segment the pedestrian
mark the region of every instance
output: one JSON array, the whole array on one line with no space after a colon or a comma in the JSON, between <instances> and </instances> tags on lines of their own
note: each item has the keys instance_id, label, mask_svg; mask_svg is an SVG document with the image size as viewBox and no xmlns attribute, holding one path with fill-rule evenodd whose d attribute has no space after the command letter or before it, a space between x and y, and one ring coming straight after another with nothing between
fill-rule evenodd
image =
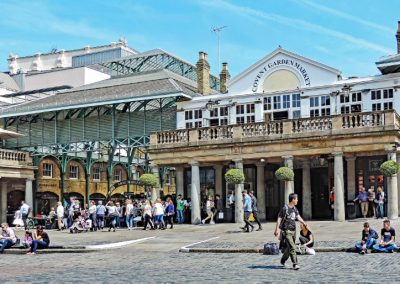
<instances>
[{"instance_id":1,"label":"pedestrian","mask_svg":"<svg viewBox=\"0 0 400 284\"><path fill-rule=\"evenodd\" d=\"M219 222L223 220L224 218L224 211L223 213L224 207L223 202L218 193L215 197L215 208L216 208L214 220Z\"/></svg>"},{"instance_id":2,"label":"pedestrian","mask_svg":"<svg viewBox=\"0 0 400 284\"><path fill-rule=\"evenodd\" d=\"M12 228L11 229L7 223L2 223L1 225L0 244L0 253L3 253L5 248L6 249L9 248L16 244L17 238L16 238L14 230Z\"/></svg>"},{"instance_id":3,"label":"pedestrian","mask_svg":"<svg viewBox=\"0 0 400 284\"><path fill-rule=\"evenodd\" d=\"M228 197L228 202L229 206L231 209L231 222L235 223L235 200L234 191L230 191Z\"/></svg>"},{"instance_id":4,"label":"pedestrian","mask_svg":"<svg viewBox=\"0 0 400 284\"><path fill-rule=\"evenodd\" d=\"M170 199L167 199L167 205L165 209L166 221L166 229L168 225L169 223L170 225L170 229L173 229L174 222L174 211L175 213L174 205L172 199L168 198Z\"/></svg>"},{"instance_id":5,"label":"pedestrian","mask_svg":"<svg viewBox=\"0 0 400 284\"><path fill-rule=\"evenodd\" d=\"M164 217L164 209L161 202L161 199L156 199L155 203L154 204L153 209L154 225L155 229L165 229L164 224L163 215Z\"/></svg>"},{"instance_id":6,"label":"pedestrian","mask_svg":"<svg viewBox=\"0 0 400 284\"><path fill-rule=\"evenodd\" d=\"M131 230L133 226L134 208L133 203L132 205L132 200L128 199L126 201L125 217L126 219L126 225L129 231L130 230Z\"/></svg>"},{"instance_id":7,"label":"pedestrian","mask_svg":"<svg viewBox=\"0 0 400 284\"><path fill-rule=\"evenodd\" d=\"M113 228L113 232L116 232L116 219L118 215L118 213L115 205L113 201L108 201L106 205L104 206L106 207L108 211L109 227L109 233Z\"/></svg>"},{"instance_id":8,"label":"pedestrian","mask_svg":"<svg viewBox=\"0 0 400 284\"><path fill-rule=\"evenodd\" d=\"M27 230L27 219L31 211L31 210L29 205L24 202L26 201L21 201L21 205L20 210L21 217L24 225L24 229Z\"/></svg>"},{"instance_id":9,"label":"pedestrian","mask_svg":"<svg viewBox=\"0 0 400 284\"><path fill-rule=\"evenodd\" d=\"M372 212L371 217L375 218L376 217L375 210L375 191L373 186L371 186L368 190L368 207Z\"/></svg>"},{"instance_id":10,"label":"pedestrian","mask_svg":"<svg viewBox=\"0 0 400 284\"><path fill-rule=\"evenodd\" d=\"M104 219L106 211L106 209L104 205L103 205L101 200L99 200L96 208L96 212L97 228L99 230L103 230L104 226Z\"/></svg>"},{"instance_id":11,"label":"pedestrian","mask_svg":"<svg viewBox=\"0 0 400 284\"><path fill-rule=\"evenodd\" d=\"M16 210L18 211L15 211L13 223L12 224L17 227L24 226L24 221L23 223L22 217L20 211L21 210Z\"/></svg>"},{"instance_id":12,"label":"pedestrian","mask_svg":"<svg viewBox=\"0 0 400 284\"><path fill-rule=\"evenodd\" d=\"M64 208L61 203L62 202L57 202L56 213L57 217L58 231L64 229L63 219L64 217Z\"/></svg>"},{"instance_id":13,"label":"pedestrian","mask_svg":"<svg viewBox=\"0 0 400 284\"><path fill-rule=\"evenodd\" d=\"M393 253L397 248L396 244L395 243L395 230L394 228L390 226L390 220L386 219L383 222L383 227L381 230L381 239L379 244L375 244L373 247L373 252L384 252Z\"/></svg>"},{"instance_id":14,"label":"pedestrian","mask_svg":"<svg viewBox=\"0 0 400 284\"><path fill-rule=\"evenodd\" d=\"M119 228L121 227L120 221L122 217L122 207L120 206L120 202L117 202L115 203L117 215L116 218L116 227Z\"/></svg>"},{"instance_id":15,"label":"pedestrian","mask_svg":"<svg viewBox=\"0 0 400 284\"><path fill-rule=\"evenodd\" d=\"M183 224L185 219L184 216L185 199L184 201L181 194L178 194L177 201L176 199L177 207L177 217L176 222L180 224Z\"/></svg>"},{"instance_id":16,"label":"pedestrian","mask_svg":"<svg viewBox=\"0 0 400 284\"><path fill-rule=\"evenodd\" d=\"M257 199L256 198L254 195L254 191L250 191L249 194L250 198L251 196L252 204L252 209L253 217L256 222L258 225L258 229L255 231L260 231L262 230L262 226L259 220L258 215Z\"/></svg>"},{"instance_id":17,"label":"pedestrian","mask_svg":"<svg viewBox=\"0 0 400 284\"><path fill-rule=\"evenodd\" d=\"M210 224L215 224L214 219L213 221L214 215L213 211L214 207L214 203L213 198L212 196L208 196L208 198L206 202L206 210L207 216L206 218L202 220L202 224L206 224L204 223L208 220L210 220Z\"/></svg>"},{"instance_id":18,"label":"pedestrian","mask_svg":"<svg viewBox=\"0 0 400 284\"><path fill-rule=\"evenodd\" d=\"M365 218L367 217L368 209L368 193L366 192L364 187L361 187L361 188L357 197L353 200L354 202L358 201L360 202L361 212L363 217Z\"/></svg>"},{"instance_id":19,"label":"pedestrian","mask_svg":"<svg viewBox=\"0 0 400 284\"><path fill-rule=\"evenodd\" d=\"M367 253L367 250L372 248L375 245L378 238L378 234L377 233L374 229L370 228L369 222L365 222L363 227L361 241L356 244L356 249L360 254L364 254Z\"/></svg>"},{"instance_id":20,"label":"pedestrian","mask_svg":"<svg viewBox=\"0 0 400 284\"><path fill-rule=\"evenodd\" d=\"M293 264L293 269L298 271L299 267L296 252L296 220L303 224L305 226L307 226L303 219L301 217L296 207L298 200L298 195L292 192L289 196L289 203L284 206L279 213L274 234L276 237L280 236L280 239L284 239L286 243L284 250L284 253L281 259L280 263L284 266L286 261L290 257Z\"/></svg>"},{"instance_id":21,"label":"pedestrian","mask_svg":"<svg viewBox=\"0 0 400 284\"><path fill-rule=\"evenodd\" d=\"M90 200L90 205L88 210L89 216L90 221L91 219L92 225L90 229L92 231L97 231L97 218L96 214L97 208L94 200Z\"/></svg>"},{"instance_id":22,"label":"pedestrian","mask_svg":"<svg viewBox=\"0 0 400 284\"><path fill-rule=\"evenodd\" d=\"M377 188L377 192L375 202L377 204L376 209L376 218L383 218L384 216L384 209L385 195L384 191L383 191L381 186L378 186Z\"/></svg>"},{"instance_id":23,"label":"pedestrian","mask_svg":"<svg viewBox=\"0 0 400 284\"><path fill-rule=\"evenodd\" d=\"M48 235L43 229L41 226L37 226L36 230L33 234L33 239L29 252L26 254L36 254L38 248L39 249L43 249L48 247L50 243L50 239Z\"/></svg>"},{"instance_id":24,"label":"pedestrian","mask_svg":"<svg viewBox=\"0 0 400 284\"><path fill-rule=\"evenodd\" d=\"M152 216L152 208L149 200L146 200L144 204L143 213L143 220L144 226L143 230L145 230L147 229L147 225L150 225L152 231L153 230L155 229L153 224L151 220Z\"/></svg>"},{"instance_id":25,"label":"pedestrian","mask_svg":"<svg viewBox=\"0 0 400 284\"><path fill-rule=\"evenodd\" d=\"M241 228L246 232L250 232L250 228L251 228L251 232L254 230L254 226L250 223L249 219L252 212L252 202L251 197L247 194L247 190L243 190L242 192L243 198L243 207L244 215L243 220L244 218L245 226Z\"/></svg>"}]
</instances>

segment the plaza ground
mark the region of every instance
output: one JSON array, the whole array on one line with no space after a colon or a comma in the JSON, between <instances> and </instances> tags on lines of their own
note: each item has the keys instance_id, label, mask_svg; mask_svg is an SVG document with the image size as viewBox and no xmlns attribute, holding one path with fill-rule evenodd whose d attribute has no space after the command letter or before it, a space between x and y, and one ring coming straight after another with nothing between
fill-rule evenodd
<instances>
[{"instance_id":1,"label":"plaza ground","mask_svg":"<svg viewBox=\"0 0 400 284\"><path fill-rule=\"evenodd\" d=\"M298 282L355 282L400 281L398 254L371 254L363 256L351 253L319 253L314 256L299 256L301 271L293 271L289 266L283 270L279 263L280 256L266 256L254 253L219 254L205 253L180 253L179 249L184 246L199 247L227 247L250 248L257 247L268 241L276 240L273 235L274 223L263 224L264 231L249 233L241 233L238 224L225 224L193 226L189 225L176 225L173 230L157 231L144 231L137 229L132 231L120 230L114 233L105 232L72 234L65 232L50 231L50 235L53 245L68 245L72 246L102 244L152 237L141 242L121 248L85 253L64 254L12 255L0 255L0 264L3 268L0 277L0 283L71 283L79 280L79 283L106 283L126 281L128 283L195 283L207 281L207 283L252 283L293 281ZM316 246L350 245L360 238L361 227L365 220L359 220L348 222L313 221L309 223L314 232L317 241ZM369 219L373 228L381 228L382 221ZM400 221L394 221L392 225L398 232ZM17 231L18 236L22 236L22 231ZM366 275L364 271L371 271Z\"/></svg>"}]
</instances>

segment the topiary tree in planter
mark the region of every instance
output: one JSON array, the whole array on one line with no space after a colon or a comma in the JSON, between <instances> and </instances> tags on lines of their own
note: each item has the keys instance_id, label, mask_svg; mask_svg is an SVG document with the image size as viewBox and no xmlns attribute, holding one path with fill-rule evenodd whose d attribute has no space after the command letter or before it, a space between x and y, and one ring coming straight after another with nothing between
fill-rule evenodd
<instances>
[{"instance_id":1,"label":"topiary tree in planter","mask_svg":"<svg viewBox=\"0 0 400 284\"><path fill-rule=\"evenodd\" d=\"M380 170L385 176L390 177L398 173L400 169L400 166L396 161L392 160L388 160L390 161L386 161L380 165Z\"/></svg>"},{"instance_id":2,"label":"topiary tree in planter","mask_svg":"<svg viewBox=\"0 0 400 284\"><path fill-rule=\"evenodd\" d=\"M293 169L292 169L288 167L280 167L280 168L276 170L275 175L278 180L283 181L293 181L294 179L294 174Z\"/></svg>"},{"instance_id":3,"label":"topiary tree in planter","mask_svg":"<svg viewBox=\"0 0 400 284\"><path fill-rule=\"evenodd\" d=\"M146 174L141 175L139 179L139 183L145 187L145 190L148 196L148 188L152 188L158 185L157 177L153 174L149 173L144 173Z\"/></svg>"},{"instance_id":4,"label":"topiary tree in planter","mask_svg":"<svg viewBox=\"0 0 400 284\"><path fill-rule=\"evenodd\" d=\"M225 174L225 179L227 183L234 184L240 184L244 182L245 178L243 171L240 169L229 169Z\"/></svg>"}]
</instances>

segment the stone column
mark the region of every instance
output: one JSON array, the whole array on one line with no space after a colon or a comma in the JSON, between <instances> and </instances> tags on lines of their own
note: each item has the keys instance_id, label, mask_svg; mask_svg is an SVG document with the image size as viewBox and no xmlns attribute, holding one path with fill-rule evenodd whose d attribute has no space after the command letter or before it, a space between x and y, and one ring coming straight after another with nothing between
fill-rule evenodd
<instances>
[{"instance_id":1,"label":"stone column","mask_svg":"<svg viewBox=\"0 0 400 284\"><path fill-rule=\"evenodd\" d=\"M397 178L397 174L394 175L390 177L387 177L388 184L387 191L388 208L387 213L389 219L397 219L398 217L398 189ZM389 152L388 153L388 160L392 160L396 161L396 152L397 151L393 150Z\"/></svg>"},{"instance_id":2,"label":"stone column","mask_svg":"<svg viewBox=\"0 0 400 284\"><path fill-rule=\"evenodd\" d=\"M200 224L201 222L200 198L200 175L199 164L197 161L193 161L190 165L191 165L191 179L192 177L191 186L191 218L191 223L194 224Z\"/></svg>"},{"instance_id":3,"label":"stone column","mask_svg":"<svg viewBox=\"0 0 400 284\"><path fill-rule=\"evenodd\" d=\"M284 198L284 203L287 203L288 201L288 197L290 193L294 193L294 181L285 181ZM284 163L285 167L289 167L289 168L293 169L293 156L289 155L281 157L284 159Z\"/></svg>"},{"instance_id":4,"label":"stone column","mask_svg":"<svg viewBox=\"0 0 400 284\"><path fill-rule=\"evenodd\" d=\"M25 197L25 203L29 205L31 209L31 211L29 215L30 216L32 217L33 215L33 195L32 180L28 179L26 179Z\"/></svg>"},{"instance_id":5,"label":"stone column","mask_svg":"<svg viewBox=\"0 0 400 284\"><path fill-rule=\"evenodd\" d=\"M334 193L335 197L334 212L334 220L337 221L345 221L345 215L344 192L344 187L343 164L343 153L341 152L335 152L331 154L335 155L334 156L334 186L335 188Z\"/></svg>"},{"instance_id":6,"label":"stone column","mask_svg":"<svg viewBox=\"0 0 400 284\"><path fill-rule=\"evenodd\" d=\"M223 185L222 174L223 166L221 165L216 165L214 166L215 174L215 193L219 195L220 195L221 199L224 200L223 191Z\"/></svg>"},{"instance_id":7,"label":"stone column","mask_svg":"<svg viewBox=\"0 0 400 284\"><path fill-rule=\"evenodd\" d=\"M242 192L244 188L244 185L242 184L239 184L235 185L235 223L242 223L243 221L244 214L243 207L243 201ZM243 172L243 161L241 160L234 160L236 168L242 170Z\"/></svg>"},{"instance_id":8,"label":"stone column","mask_svg":"<svg viewBox=\"0 0 400 284\"><path fill-rule=\"evenodd\" d=\"M176 195L181 194L183 197L184 193L184 167L176 167L176 175L175 179L176 189ZM186 197L185 198L186 200Z\"/></svg>"},{"instance_id":9,"label":"stone column","mask_svg":"<svg viewBox=\"0 0 400 284\"><path fill-rule=\"evenodd\" d=\"M304 219L309 220L312 218L312 207L311 188L310 171L311 163L309 159L307 159L303 161L302 177L302 198L303 196L302 205L302 214Z\"/></svg>"},{"instance_id":10,"label":"stone column","mask_svg":"<svg viewBox=\"0 0 400 284\"><path fill-rule=\"evenodd\" d=\"M7 186L7 182L1 182L1 191L0 198L1 196L0 209L0 219L1 223L3 223L7 221Z\"/></svg>"},{"instance_id":11,"label":"stone column","mask_svg":"<svg viewBox=\"0 0 400 284\"><path fill-rule=\"evenodd\" d=\"M351 200L355 199L357 191L356 190L355 171L355 165L356 157L346 157L347 165L347 200Z\"/></svg>"},{"instance_id":12,"label":"stone column","mask_svg":"<svg viewBox=\"0 0 400 284\"><path fill-rule=\"evenodd\" d=\"M260 220L261 220L265 221L266 217L266 212L265 181L265 164L264 162L260 162L256 164L257 168L257 201L258 213Z\"/></svg>"},{"instance_id":13,"label":"stone column","mask_svg":"<svg viewBox=\"0 0 400 284\"><path fill-rule=\"evenodd\" d=\"M157 165L153 165L151 169L152 173L157 179L157 185L154 187L152 187L151 198L151 199L153 202L158 198L160 197L160 182L159 167Z\"/></svg>"},{"instance_id":14,"label":"stone column","mask_svg":"<svg viewBox=\"0 0 400 284\"><path fill-rule=\"evenodd\" d=\"M400 185L400 174L397 174L397 184ZM399 163L400 165L400 155L396 155L397 157L397 163ZM400 196L400 186L398 186L398 197ZM400 198L398 198L398 204L398 208L400 208Z\"/></svg>"}]
</instances>

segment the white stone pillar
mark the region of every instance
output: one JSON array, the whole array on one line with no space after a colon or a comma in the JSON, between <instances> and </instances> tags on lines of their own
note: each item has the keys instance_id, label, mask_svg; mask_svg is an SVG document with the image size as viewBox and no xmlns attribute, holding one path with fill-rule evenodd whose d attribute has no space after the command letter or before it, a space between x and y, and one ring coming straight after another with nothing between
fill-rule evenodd
<instances>
[{"instance_id":1,"label":"white stone pillar","mask_svg":"<svg viewBox=\"0 0 400 284\"><path fill-rule=\"evenodd\" d=\"M176 177L175 181L176 187L176 195L181 194L183 198L184 193L184 167L176 167ZM185 200L186 198L186 197L184 198Z\"/></svg>"},{"instance_id":2,"label":"white stone pillar","mask_svg":"<svg viewBox=\"0 0 400 284\"><path fill-rule=\"evenodd\" d=\"M356 172L355 165L356 157L346 157L347 165L347 200L354 200L356 197L356 193L357 193L356 189L355 170Z\"/></svg>"},{"instance_id":3,"label":"white stone pillar","mask_svg":"<svg viewBox=\"0 0 400 284\"><path fill-rule=\"evenodd\" d=\"M191 223L194 224L199 224L201 223L201 219L200 198L200 173L199 164L197 161L193 161L190 165L191 165L191 179L192 177L191 186L191 218Z\"/></svg>"},{"instance_id":4,"label":"white stone pillar","mask_svg":"<svg viewBox=\"0 0 400 284\"><path fill-rule=\"evenodd\" d=\"M387 193L388 207L387 214L389 219L397 219L398 217L398 189L397 178L397 174L394 175L390 177L387 177L388 185L388 195ZM396 151L394 150L389 152L388 153L388 160L392 160L396 161Z\"/></svg>"},{"instance_id":5,"label":"white stone pillar","mask_svg":"<svg viewBox=\"0 0 400 284\"><path fill-rule=\"evenodd\" d=\"M219 195L220 195L221 199L224 200L223 197L223 184L222 175L223 165L216 165L214 166L215 174L215 193Z\"/></svg>"},{"instance_id":6,"label":"white stone pillar","mask_svg":"<svg viewBox=\"0 0 400 284\"><path fill-rule=\"evenodd\" d=\"M302 217L307 220L310 220L312 217L312 207L311 188L310 171L311 163L309 159L303 160L302 179Z\"/></svg>"},{"instance_id":7,"label":"white stone pillar","mask_svg":"<svg viewBox=\"0 0 400 284\"><path fill-rule=\"evenodd\" d=\"M0 209L0 217L1 223L3 223L7 221L7 182L1 182L1 191L0 198L1 196Z\"/></svg>"},{"instance_id":8,"label":"white stone pillar","mask_svg":"<svg viewBox=\"0 0 400 284\"><path fill-rule=\"evenodd\" d=\"M242 192L244 188L244 185L242 184L238 184L236 185L235 186L235 223L243 223L244 212L243 209L243 201ZM241 160L234 160L236 168L242 170L243 172L243 161Z\"/></svg>"},{"instance_id":9,"label":"white stone pillar","mask_svg":"<svg viewBox=\"0 0 400 284\"><path fill-rule=\"evenodd\" d=\"M335 188L334 193L335 198L334 207L334 220L337 221L345 221L345 215L344 192L344 187L343 164L343 153L341 152L335 152L331 154L335 155L334 156L334 184Z\"/></svg>"},{"instance_id":10,"label":"white stone pillar","mask_svg":"<svg viewBox=\"0 0 400 284\"><path fill-rule=\"evenodd\" d=\"M256 164L257 168L257 199L258 215L260 219L264 221L266 218L266 206L265 185L265 164L264 162L260 162Z\"/></svg>"},{"instance_id":11,"label":"white stone pillar","mask_svg":"<svg viewBox=\"0 0 400 284\"><path fill-rule=\"evenodd\" d=\"M32 183L33 181L29 179L26 179L25 196L25 203L29 205L31 209L29 216L33 217L33 190Z\"/></svg>"},{"instance_id":12,"label":"white stone pillar","mask_svg":"<svg viewBox=\"0 0 400 284\"><path fill-rule=\"evenodd\" d=\"M159 167L156 165L152 165L152 166L151 170L153 175L156 177L157 181L157 185L154 187L152 187L151 198L151 199L153 202L158 198L160 197L160 182Z\"/></svg>"},{"instance_id":13,"label":"white stone pillar","mask_svg":"<svg viewBox=\"0 0 400 284\"><path fill-rule=\"evenodd\" d=\"M288 198L290 193L294 193L294 181L285 181L284 198L284 203L286 203L288 202ZM284 163L285 167L289 167L289 168L293 169L293 156L289 155L281 157L284 159Z\"/></svg>"}]
</instances>

